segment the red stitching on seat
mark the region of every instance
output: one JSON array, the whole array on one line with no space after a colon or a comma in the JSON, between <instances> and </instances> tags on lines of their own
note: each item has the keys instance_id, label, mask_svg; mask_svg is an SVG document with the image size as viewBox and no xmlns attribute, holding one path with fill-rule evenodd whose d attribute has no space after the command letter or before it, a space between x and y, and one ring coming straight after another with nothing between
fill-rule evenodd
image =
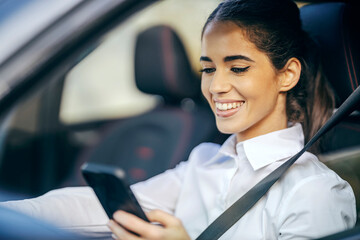
<instances>
[{"instance_id":1,"label":"red stitching on seat","mask_svg":"<svg viewBox=\"0 0 360 240\"><path fill-rule=\"evenodd\" d=\"M346 45L345 37L344 35L344 31L342 34L343 46L343 48L345 56L346 64L347 64L348 72L349 76L352 89L354 92L355 88L353 82L352 76L351 74L350 65L349 65L347 53L345 45Z\"/></svg>"},{"instance_id":2,"label":"red stitching on seat","mask_svg":"<svg viewBox=\"0 0 360 240\"><path fill-rule=\"evenodd\" d=\"M357 79L356 71L354 66L354 62L353 60L351 48L350 44L348 44L349 53L352 66L353 70L353 72L355 80L356 86L359 86Z\"/></svg>"},{"instance_id":3,"label":"red stitching on seat","mask_svg":"<svg viewBox=\"0 0 360 240\"><path fill-rule=\"evenodd\" d=\"M355 125L356 126L346 124L342 124L341 126L348 129L358 131L356 132L360 132L360 128L359 127Z\"/></svg>"},{"instance_id":4,"label":"red stitching on seat","mask_svg":"<svg viewBox=\"0 0 360 240\"><path fill-rule=\"evenodd\" d=\"M345 56L346 64L347 64L348 72L352 89L354 91L355 89L352 77L351 72L350 66L348 61L348 57L346 49L347 42L345 38L345 31L343 31L344 21L344 10L343 8L341 13L342 19L341 17L342 22L340 26L341 26L341 30L340 28L342 34L343 48Z\"/></svg>"}]
</instances>

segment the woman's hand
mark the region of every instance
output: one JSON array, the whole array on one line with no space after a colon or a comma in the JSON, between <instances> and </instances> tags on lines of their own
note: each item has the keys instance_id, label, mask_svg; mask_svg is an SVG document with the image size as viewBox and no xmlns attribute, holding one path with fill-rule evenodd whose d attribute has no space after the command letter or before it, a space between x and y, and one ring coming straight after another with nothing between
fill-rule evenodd
<instances>
[{"instance_id":1,"label":"woman's hand","mask_svg":"<svg viewBox=\"0 0 360 240\"><path fill-rule=\"evenodd\" d=\"M143 220L132 214L120 210L115 212L113 216L114 220L110 220L109 227L116 237L117 239L126 240L137 240L141 239L158 240L163 240L167 239L176 240L190 240L190 238L179 219L165 212L158 210L151 211L146 214L148 218L151 222L156 222L161 224L162 226L155 225L147 222ZM128 231L131 231L138 234L140 236L137 236Z\"/></svg>"}]
</instances>

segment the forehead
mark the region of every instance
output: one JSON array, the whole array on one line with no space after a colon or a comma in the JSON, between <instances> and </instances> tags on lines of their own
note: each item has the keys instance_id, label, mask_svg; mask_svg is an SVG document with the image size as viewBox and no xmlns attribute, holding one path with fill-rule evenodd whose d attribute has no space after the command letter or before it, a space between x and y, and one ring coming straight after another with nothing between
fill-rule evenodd
<instances>
[{"instance_id":1,"label":"forehead","mask_svg":"<svg viewBox=\"0 0 360 240\"><path fill-rule=\"evenodd\" d=\"M246 35L244 30L234 23L229 21L225 22L212 22L207 25L205 29L203 34L201 47L202 55L207 55L215 53L220 51L224 54L231 55L235 53L245 53L249 51L253 51L257 50L256 46L251 42Z\"/></svg>"}]
</instances>

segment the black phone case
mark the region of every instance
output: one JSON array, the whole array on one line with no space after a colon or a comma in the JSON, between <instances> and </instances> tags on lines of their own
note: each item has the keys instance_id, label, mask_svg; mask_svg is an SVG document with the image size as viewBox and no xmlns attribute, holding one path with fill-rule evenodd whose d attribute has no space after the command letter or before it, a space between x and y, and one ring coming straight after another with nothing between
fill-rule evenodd
<instances>
[{"instance_id":1,"label":"black phone case","mask_svg":"<svg viewBox=\"0 0 360 240\"><path fill-rule=\"evenodd\" d=\"M126 175L123 170L114 166L107 165L94 163L85 163L82 167L82 173L85 179L89 186L91 186L103 207L107 215L111 220L115 211L122 210L131 213L148 222L150 222L143 211L131 190L125 179Z\"/></svg>"}]
</instances>

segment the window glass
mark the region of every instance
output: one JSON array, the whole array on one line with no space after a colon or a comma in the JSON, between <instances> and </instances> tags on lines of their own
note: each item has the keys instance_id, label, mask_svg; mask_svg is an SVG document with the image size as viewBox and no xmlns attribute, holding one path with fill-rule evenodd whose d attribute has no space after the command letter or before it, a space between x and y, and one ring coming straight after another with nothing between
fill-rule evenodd
<instances>
[{"instance_id":1,"label":"window glass","mask_svg":"<svg viewBox=\"0 0 360 240\"><path fill-rule=\"evenodd\" d=\"M154 25L165 24L174 27L184 44L193 67L194 71L198 71L198 65L200 53L200 35L202 26L205 22L207 17L220 1L218 0L185 1L169 0L159 2L136 14L105 37L100 45L71 71L66 77L59 116L61 121L66 124L72 124L100 120L130 117L147 111L155 107L157 103L157 97L142 93L136 87L134 79L134 56L135 40L138 33Z\"/></svg>"},{"instance_id":2,"label":"window glass","mask_svg":"<svg viewBox=\"0 0 360 240\"><path fill-rule=\"evenodd\" d=\"M0 45L0 63L2 62L14 53L19 47L23 45L41 31L58 18L65 12L80 2L80 0L64 1L53 1L31 0L21 0L17 1L7 0L0 0L0 34L3 44ZM41 14L34 16L34 12L41 12Z\"/></svg>"}]
</instances>

